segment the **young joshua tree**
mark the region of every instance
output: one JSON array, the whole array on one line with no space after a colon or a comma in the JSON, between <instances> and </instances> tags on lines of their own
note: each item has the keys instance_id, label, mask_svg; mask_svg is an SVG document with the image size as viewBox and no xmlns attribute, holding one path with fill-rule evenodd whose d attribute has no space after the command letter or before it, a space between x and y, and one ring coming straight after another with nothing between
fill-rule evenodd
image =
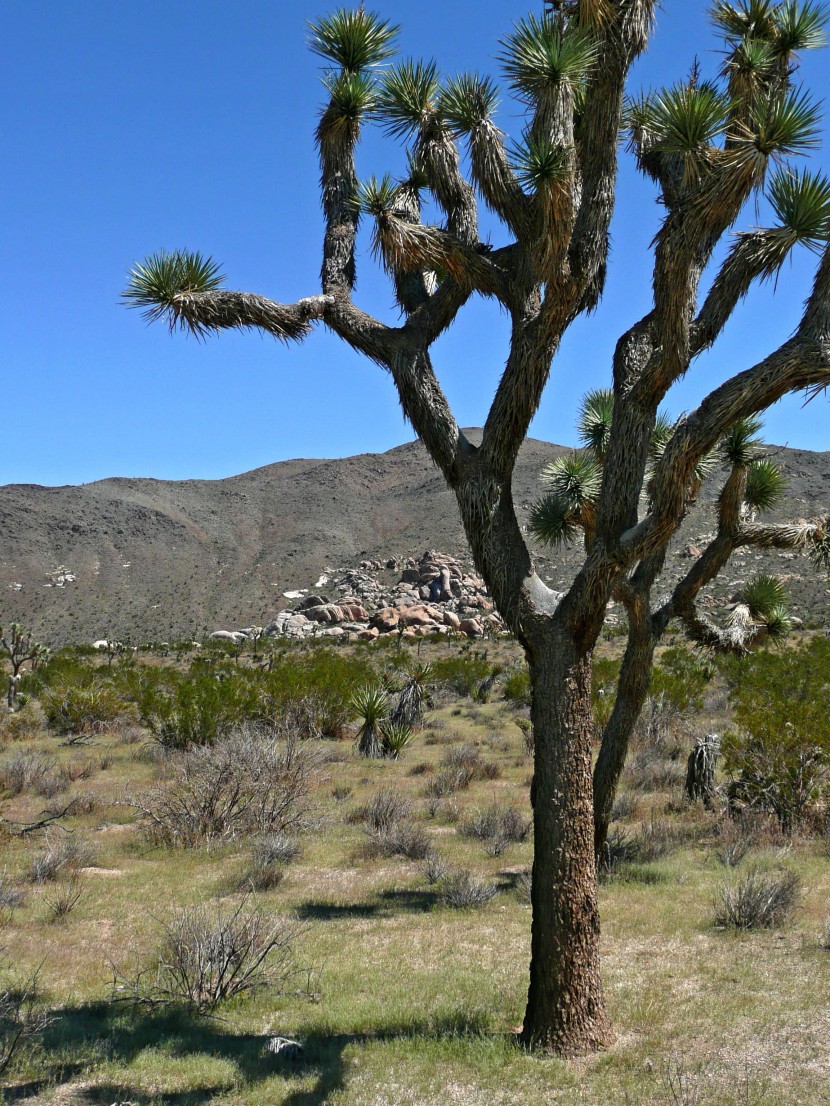
<instances>
[{"instance_id":1,"label":"young joshua tree","mask_svg":"<svg viewBox=\"0 0 830 1106\"><path fill-rule=\"evenodd\" d=\"M822 43L825 11L811 0L717 0L711 16L727 47L722 72L714 81L693 77L625 107L625 85L632 62L646 48L657 0L574 0L525 17L502 40L500 57L506 81L526 116L521 134L510 144L495 123L498 87L488 78L467 74L442 81L434 63L408 61L378 70L392 55L396 28L371 12L341 10L311 25L311 47L324 59L327 100L317 130L324 217L322 293L285 305L256 294L224 290L218 264L194 252L156 253L133 269L125 295L151 317L199 335L229 328L255 328L286 340L301 339L318 320L393 376L405 414L453 491L475 563L529 660L535 740L534 852L530 984L522 1037L525 1044L572 1056L604 1047L612 1037L601 988L593 817L591 659L610 596L654 573L683 517L699 464L737 421L761 411L787 392L830 383L830 250L826 248L830 187L822 177L788 168L787 159L815 146L819 113L805 94L791 87L797 52ZM511 482L517 455L548 380L553 359L570 324L598 305L605 278L620 134L624 129L666 212L654 244L653 309L620 337L613 363L614 416L605 446L590 547L566 594L553 592L538 577L514 509ZM753 282L777 272L794 244L812 244L822 255L797 332L762 361L725 380L672 428L649 479L649 510L638 513L658 410L669 388L714 341ZM511 331L506 363L477 447L461 433L434 370L429 349L474 294L486 297L509 314ZM374 251L390 277L403 318L396 326L369 315L354 301L356 238L360 217L372 219ZM409 147L411 169L404 180L358 181L354 156L362 126L374 120ZM738 235L701 306L698 289L717 245L766 184L772 166L779 223ZM478 238L479 199L499 218L510 244L492 250ZM429 191L443 215L440 226L422 221L421 195Z\"/></svg>"},{"instance_id":2,"label":"young joshua tree","mask_svg":"<svg viewBox=\"0 0 830 1106\"><path fill-rule=\"evenodd\" d=\"M11 672L8 678L7 695L7 705L10 710L14 708L17 696L22 667L24 663L31 661L34 668L38 661L45 657L48 651L46 646L35 641L31 633L23 630L19 623L12 623L7 633L0 625L0 655L4 655L10 660Z\"/></svg>"}]
</instances>

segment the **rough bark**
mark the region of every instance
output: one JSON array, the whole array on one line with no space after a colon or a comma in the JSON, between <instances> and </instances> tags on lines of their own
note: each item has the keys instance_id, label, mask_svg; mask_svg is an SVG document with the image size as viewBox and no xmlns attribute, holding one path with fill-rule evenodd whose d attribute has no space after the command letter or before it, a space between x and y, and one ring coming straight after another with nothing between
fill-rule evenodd
<instances>
[{"instance_id":1,"label":"rough bark","mask_svg":"<svg viewBox=\"0 0 830 1106\"><path fill-rule=\"evenodd\" d=\"M530 648L530 670L535 747L534 814L535 842L532 887L533 913L529 993L522 1034L523 1044L571 1056L589 1053L609 1046L613 1037L604 1004L599 961L599 920L593 838L591 760L593 730L590 652L578 652L564 629L554 623L544 630Z\"/></svg>"}]
</instances>

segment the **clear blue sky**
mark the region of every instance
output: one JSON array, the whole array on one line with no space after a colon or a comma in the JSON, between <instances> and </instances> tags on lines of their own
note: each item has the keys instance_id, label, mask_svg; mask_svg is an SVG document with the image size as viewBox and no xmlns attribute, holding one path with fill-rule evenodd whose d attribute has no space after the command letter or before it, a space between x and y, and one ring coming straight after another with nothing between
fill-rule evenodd
<instances>
[{"instance_id":1,"label":"clear blue sky","mask_svg":"<svg viewBox=\"0 0 830 1106\"><path fill-rule=\"evenodd\" d=\"M387 375L320 329L301 346L282 347L257 335L222 334L203 344L146 324L117 302L129 265L158 247L200 249L222 261L230 286L289 301L318 291L321 226L313 130L322 95L317 60L305 47L306 19L329 9L292 0L176 0L6 0L0 20L3 44L0 199L0 347L4 405L0 482L80 483L115 474L173 478L226 476L284 458L382 451L411 438ZM607 383L616 335L649 308L649 243L660 216L651 185L638 177L624 154L609 287L600 313L575 327L559 357L532 432L536 437L572 444L574 408L584 388ZM443 71L496 70L497 39L532 5L484 0L379 0L369 5L402 25L401 53L434 56ZM699 364L670 398L674 412L690 408L721 377L748 365L785 339L796 323L816 259L804 253L781 276L777 289L764 288L739 311L715 353ZM461 425L481 425L505 356L505 320L491 304L473 304L435 350L435 364ZM649 54L636 69L634 85L661 85L683 77L696 53L709 74L718 66L717 45L706 22L706 3L665 0ZM803 410L800 396L780 403L767 418L768 440L815 449L830 449L827 401L822 397ZM396 318L389 288L372 263L363 234L357 301L392 321ZM370 130L358 165L363 174L402 167L401 149ZM820 99L828 93L827 51L805 57L800 76ZM499 122L517 135L521 112L505 94ZM814 160L830 171L830 139L825 128L824 147Z\"/></svg>"}]
</instances>

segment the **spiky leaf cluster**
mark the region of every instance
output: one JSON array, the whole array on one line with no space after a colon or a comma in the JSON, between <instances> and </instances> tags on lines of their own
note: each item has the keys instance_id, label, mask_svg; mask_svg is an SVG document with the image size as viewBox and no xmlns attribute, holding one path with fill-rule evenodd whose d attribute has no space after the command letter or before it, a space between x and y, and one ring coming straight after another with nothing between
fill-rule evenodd
<instances>
[{"instance_id":1,"label":"spiky leaf cluster","mask_svg":"<svg viewBox=\"0 0 830 1106\"><path fill-rule=\"evenodd\" d=\"M329 95L328 105L323 114L318 130L318 137L324 141L352 131L366 114L371 111L375 101L375 82L370 74L358 72L345 71L324 75L323 82Z\"/></svg>"},{"instance_id":2,"label":"spiky leaf cluster","mask_svg":"<svg viewBox=\"0 0 830 1106\"><path fill-rule=\"evenodd\" d=\"M438 105L439 113L457 134L470 134L492 116L498 103L498 91L494 82L488 77L482 77L476 74L462 74L448 80L440 94Z\"/></svg>"},{"instance_id":3,"label":"spiky leaf cluster","mask_svg":"<svg viewBox=\"0 0 830 1106\"><path fill-rule=\"evenodd\" d=\"M386 60L394 54L393 44L400 28L381 18L376 13L363 11L362 7L356 10L339 9L329 16L309 23L310 34L309 44L313 52L333 62L349 73L356 73Z\"/></svg>"},{"instance_id":4,"label":"spiky leaf cluster","mask_svg":"<svg viewBox=\"0 0 830 1106\"><path fill-rule=\"evenodd\" d=\"M770 182L768 196L782 231L794 242L799 242L814 250L818 250L830 237L830 180L824 174L807 170L798 171L790 168L783 168L776 171Z\"/></svg>"},{"instance_id":5,"label":"spiky leaf cluster","mask_svg":"<svg viewBox=\"0 0 830 1106\"><path fill-rule=\"evenodd\" d=\"M181 250L175 251L161 250L150 255L142 262L135 265L129 273L127 285L122 295L123 301L130 307L145 308L144 316L150 323L166 317L172 329L178 324L185 325L173 309L176 296L213 292L221 288L224 278L218 262L197 252Z\"/></svg>"},{"instance_id":6,"label":"spiky leaf cluster","mask_svg":"<svg viewBox=\"0 0 830 1106\"><path fill-rule=\"evenodd\" d=\"M758 434L762 427L762 422L756 415L737 420L721 440L717 449L718 456L722 463L731 467L748 467L757 457L762 444Z\"/></svg>"},{"instance_id":7,"label":"spiky leaf cluster","mask_svg":"<svg viewBox=\"0 0 830 1106\"><path fill-rule=\"evenodd\" d=\"M353 202L360 212L376 218L391 211L398 188L388 173L379 180L374 176L361 183Z\"/></svg>"},{"instance_id":8,"label":"spiky leaf cluster","mask_svg":"<svg viewBox=\"0 0 830 1106\"><path fill-rule=\"evenodd\" d=\"M427 62L408 59L389 69L380 82L375 111L390 136L401 139L407 138L434 117L440 93L440 85L437 68L434 61Z\"/></svg>"},{"instance_id":9,"label":"spiky leaf cluster","mask_svg":"<svg viewBox=\"0 0 830 1106\"><path fill-rule=\"evenodd\" d=\"M744 499L747 506L758 512L765 512L772 508L782 497L786 488L786 480L778 465L773 461L767 458L760 458L751 463L747 471Z\"/></svg>"},{"instance_id":10,"label":"spiky leaf cluster","mask_svg":"<svg viewBox=\"0 0 830 1106\"><path fill-rule=\"evenodd\" d=\"M604 459L610 438L613 417L614 395L612 389L595 389L587 393L582 401L577 426L580 441L600 462Z\"/></svg>"},{"instance_id":11,"label":"spiky leaf cluster","mask_svg":"<svg viewBox=\"0 0 830 1106\"><path fill-rule=\"evenodd\" d=\"M503 51L499 58L510 84L523 99L534 104L551 91L562 85L574 90L585 80L598 57L597 41L591 32L573 23L564 24L548 17L540 19L531 14L516 24L514 32L502 41Z\"/></svg>"},{"instance_id":12,"label":"spiky leaf cluster","mask_svg":"<svg viewBox=\"0 0 830 1106\"><path fill-rule=\"evenodd\" d=\"M735 137L740 143L766 157L785 158L804 154L820 145L821 110L819 105L812 100L807 92L792 88L784 94L758 98L754 101L749 123L739 126Z\"/></svg>"},{"instance_id":13,"label":"spiky leaf cluster","mask_svg":"<svg viewBox=\"0 0 830 1106\"><path fill-rule=\"evenodd\" d=\"M762 41L770 45L779 57L787 58L800 51L819 48L825 44L828 16L825 6L812 0L785 0L779 3L772 0L740 0L736 4L725 0L716 0L711 12L712 21L730 45L750 40Z\"/></svg>"},{"instance_id":14,"label":"spiky leaf cluster","mask_svg":"<svg viewBox=\"0 0 830 1106\"><path fill-rule=\"evenodd\" d=\"M748 607L753 618L757 621L766 621L770 614L777 609L783 609L785 605L787 596L785 587L777 577L766 574L760 574L745 584L738 594L739 601Z\"/></svg>"},{"instance_id":15,"label":"spiky leaf cluster","mask_svg":"<svg viewBox=\"0 0 830 1106\"><path fill-rule=\"evenodd\" d=\"M554 142L547 134L527 133L523 143L515 145L512 152L512 167L521 186L526 190L533 193L542 192L552 186L565 183L568 179L572 168L572 150Z\"/></svg>"},{"instance_id":16,"label":"spiky leaf cluster","mask_svg":"<svg viewBox=\"0 0 830 1106\"><path fill-rule=\"evenodd\" d=\"M549 491L531 506L529 527L539 540L551 545L558 545L577 536L589 520L589 516L593 514L601 490L602 472L600 464L587 453L577 453L557 459L542 471L542 480Z\"/></svg>"},{"instance_id":17,"label":"spiky leaf cluster","mask_svg":"<svg viewBox=\"0 0 830 1106\"><path fill-rule=\"evenodd\" d=\"M714 144L723 131L729 114L730 100L711 83L683 83L655 94L646 101L641 110L646 112L644 123L653 135L652 145L662 152L686 155L699 153Z\"/></svg>"}]
</instances>

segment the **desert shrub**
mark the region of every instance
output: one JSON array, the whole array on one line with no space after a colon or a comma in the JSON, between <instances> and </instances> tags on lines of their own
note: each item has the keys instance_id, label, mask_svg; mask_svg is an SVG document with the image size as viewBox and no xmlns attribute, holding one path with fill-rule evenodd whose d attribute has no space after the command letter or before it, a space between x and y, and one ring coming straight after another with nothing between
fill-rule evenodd
<instances>
[{"instance_id":1,"label":"desert shrub","mask_svg":"<svg viewBox=\"0 0 830 1106\"><path fill-rule=\"evenodd\" d=\"M459 832L464 836L473 838L483 842L488 852L495 857L501 855L510 843L521 842L527 839L532 827L531 819L527 818L515 806L504 806L498 803L494 803L483 810L476 811L472 816L462 822L459 827Z\"/></svg>"},{"instance_id":2,"label":"desert shrub","mask_svg":"<svg viewBox=\"0 0 830 1106\"><path fill-rule=\"evenodd\" d=\"M460 772L468 777L467 783L477 780L492 780L498 778L500 774L499 766L494 762L485 761L478 750L472 744L461 744L453 747L446 752L441 762L443 767Z\"/></svg>"},{"instance_id":3,"label":"desert shrub","mask_svg":"<svg viewBox=\"0 0 830 1106\"><path fill-rule=\"evenodd\" d=\"M352 716L351 700L358 689L376 680L377 674L371 658L366 655L349 655L324 648L316 648L306 654L282 656L269 672L259 674L260 694L260 718L277 719L293 706L304 717L306 730L303 736L319 736L337 738L344 736Z\"/></svg>"},{"instance_id":4,"label":"desert shrub","mask_svg":"<svg viewBox=\"0 0 830 1106\"><path fill-rule=\"evenodd\" d=\"M25 896L23 890L16 881L4 870L0 875L0 921L11 911L22 906L25 900Z\"/></svg>"},{"instance_id":5,"label":"desert shrub","mask_svg":"<svg viewBox=\"0 0 830 1106\"><path fill-rule=\"evenodd\" d=\"M472 652L463 652L447 657L443 657L432 662L432 681L459 696L474 698L482 684L493 675L495 667L488 659L486 653L478 650Z\"/></svg>"},{"instance_id":6,"label":"desert shrub","mask_svg":"<svg viewBox=\"0 0 830 1106\"><path fill-rule=\"evenodd\" d=\"M17 795L29 789L36 789L43 779L57 769L57 762L54 758L31 752L15 751L0 761L0 787L12 795Z\"/></svg>"},{"instance_id":7,"label":"desert shrub","mask_svg":"<svg viewBox=\"0 0 830 1106\"><path fill-rule=\"evenodd\" d=\"M73 871L65 882L59 884L52 894L45 896L45 902L47 909L47 920L53 924L63 922L76 907L83 897L86 891L86 884L77 871Z\"/></svg>"},{"instance_id":8,"label":"desert shrub","mask_svg":"<svg viewBox=\"0 0 830 1106\"><path fill-rule=\"evenodd\" d=\"M653 699L662 698L677 714L683 714L693 710L700 710L703 705L703 694L714 673L714 669L710 662L688 649L674 647L665 650L651 673L650 694Z\"/></svg>"},{"instance_id":9,"label":"desert shrub","mask_svg":"<svg viewBox=\"0 0 830 1106\"><path fill-rule=\"evenodd\" d=\"M830 640L816 637L796 650L753 654L739 671L725 667L735 719L739 729L723 736L722 748L725 769L734 779L729 793L733 810L742 804L774 814L785 833L791 833L830 798L830 716L825 708L830 684Z\"/></svg>"},{"instance_id":10,"label":"desert shrub","mask_svg":"<svg viewBox=\"0 0 830 1106\"><path fill-rule=\"evenodd\" d=\"M452 798L442 795L430 795L426 804L429 817L451 824L457 823L460 817L460 809L457 803Z\"/></svg>"},{"instance_id":11,"label":"desert shrub","mask_svg":"<svg viewBox=\"0 0 830 1106\"><path fill-rule=\"evenodd\" d=\"M625 821L631 819L637 814L639 803L638 799L629 791L622 791L615 798L611 814L611 821Z\"/></svg>"},{"instance_id":12,"label":"desert shrub","mask_svg":"<svg viewBox=\"0 0 830 1106\"><path fill-rule=\"evenodd\" d=\"M441 884L450 873L450 868L446 861L442 858L438 852L431 850L425 857L421 865L421 869L429 885L434 886Z\"/></svg>"},{"instance_id":13,"label":"desert shrub","mask_svg":"<svg viewBox=\"0 0 830 1106\"><path fill-rule=\"evenodd\" d=\"M375 793L366 804L355 811L355 820L363 821L371 832L380 834L389 832L396 824L409 816L411 809L411 804L408 798L391 788L382 788Z\"/></svg>"},{"instance_id":14,"label":"desert shrub","mask_svg":"<svg viewBox=\"0 0 830 1106\"><path fill-rule=\"evenodd\" d=\"M202 904L181 909L169 922L163 924L161 945L149 968L130 978L116 970L115 981L120 987L119 997L153 1007L170 1005L183 1007L194 1014L209 1014L230 999L265 989L280 993L294 970L293 948L298 932L295 924L251 904L246 896L234 907L226 908L218 901L210 906Z\"/></svg>"},{"instance_id":15,"label":"desert shrub","mask_svg":"<svg viewBox=\"0 0 830 1106\"><path fill-rule=\"evenodd\" d=\"M129 704L124 701L109 681L95 680L88 685L57 684L50 687L41 694L40 700L47 722L52 729L61 734L85 734L101 732L129 712Z\"/></svg>"},{"instance_id":16,"label":"desert shrub","mask_svg":"<svg viewBox=\"0 0 830 1106\"><path fill-rule=\"evenodd\" d=\"M293 837L284 833L277 832L262 835L254 840L249 861L241 882L242 886L258 891L271 890L277 887L283 880L285 866L300 856L302 851L299 842Z\"/></svg>"},{"instance_id":17,"label":"desert shrub","mask_svg":"<svg viewBox=\"0 0 830 1106\"><path fill-rule=\"evenodd\" d=\"M363 851L365 856L370 857L381 856L385 857L400 856L410 860L422 861L432 853L432 846L430 837L422 827L406 819L395 822L388 829L378 830L367 827L366 831L368 839Z\"/></svg>"},{"instance_id":18,"label":"desert shrub","mask_svg":"<svg viewBox=\"0 0 830 1106\"><path fill-rule=\"evenodd\" d=\"M469 909L484 906L494 898L499 892L498 885L479 878L467 870L461 870L450 874L446 877L441 885L440 898L443 904L454 909Z\"/></svg>"},{"instance_id":19,"label":"desert shrub","mask_svg":"<svg viewBox=\"0 0 830 1106\"><path fill-rule=\"evenodd\" d=\"M179 680L172 688L155 696L153 708L148 717L149 728L161 745L169 749L186 749L190 747L214 744L227 736L233 729L256 715L258 699L255 689L248 680L235 673L217 673L198 671L189 673L188 678Z\"/></svg>"},{"instance_id":20,"label":"desert shrub","mask_svg":"<svg viewBox=\"0 0 830 1106\"><path fill-rule=\"evenodd\" d=\"M530 678L526 665L512 669L508 674L503 687L503 694L505 699L521 706L530 706Z\"/></svg>"},{"instance_id":21,"label":"desert shrub","mask_svg":"<svg viewBox=\"0 0 830 1106\"><path fill-rule=\"evenodd\" d=\"M43 848L38 851L31 860L29 875L31 882L39 884L55 880L67 872L72 872L90 865L94 862L94 852L90 843L74 834L62 833L47 835Z\"/></svg>"},{"instance_id":22,"label":"desert shrub","mask_svg":"<svg viewBox=\"0 0 830 1106\"><path fill-rule=\"evenodd\" d=\"M717 925L742 930L779 927L785 924L793 915L801 897L801 887L798 875L790 870L765 872L755 867L743 877L723 885L715 902L715 920Z\"/></svg>"},{"instance_id":23,"label":"desert shrub","mask_svg":"<svg viewBox=\"0 0 830 1106\"><path fill-rule=\"evenodd\" d=\"M157 786L133 802L143 817L148 835L159 844L185 847L233 839L240 835L296 831L302 827L309 811L309 795L317 777L317 758L311 750L292 734L286 736L259 727L247 726L236 730L225 740L215 745L194 746L171 761L171 780Z\"/></svg>"},{"instance_id":24,"label":"desert shrub","mask_svg":"<svg viewBox=\"0 0 830 1106\"><path fill-rule=\"evenodd\" d=\"M532 869L523 869L516 874L515 881L515 889L516 895L522 905L530 906L532 901Z\"/></svg>"},{"instance_id":25,"label":"desert shrub","mask_svg":"<svg viewBox=\"0 0 830 1106\"><path fill-rule=\"evenodd\" d=\"M685 780L686 770L684 765L678 761L664 758L650 749L643 749L632 757L626 768L626 776L632 787L636 790L648 793L679 788Z\"/></svg>"}]
</instances>

